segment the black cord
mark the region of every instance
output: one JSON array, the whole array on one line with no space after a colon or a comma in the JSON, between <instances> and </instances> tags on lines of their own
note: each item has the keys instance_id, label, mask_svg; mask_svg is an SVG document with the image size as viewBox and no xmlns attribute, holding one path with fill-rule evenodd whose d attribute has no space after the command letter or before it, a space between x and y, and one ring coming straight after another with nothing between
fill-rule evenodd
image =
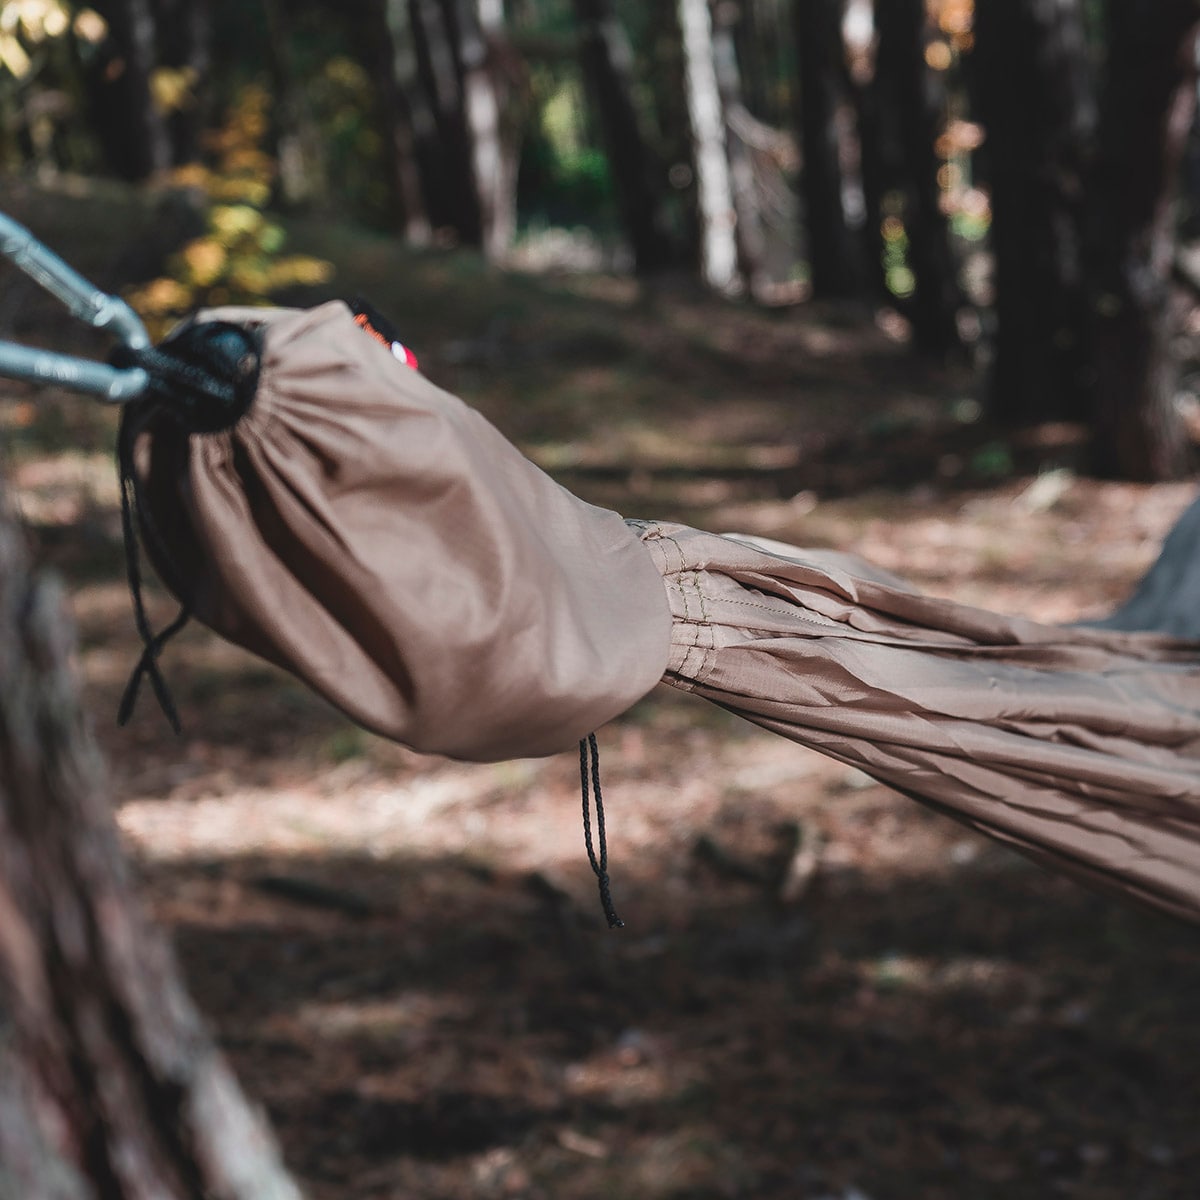
<instances>
[{"instance_id":1,"label":"black cord","mask_svg":"<svg viewBox=\"0 0 1200 1200\"><path fill-rule=\"evenodd\" d=\"M134 710L143 677L148 677L164 714L177 734L181 732L180 718L157 659L167 642L185 626L193 613L185 577L153 518L150 505L146 505L134 459L137 440L157 417L175 424L177 437L232 428L248 410L257 389L261 360L260 334L229 322L192 322L183 324L161 346L135 350L120 346L111 357L116 366L138 366L147 372L150 381L143 396L126 405L117 438L117 460L126 569L137 629L144 647L128 681L118 709L118 724L125 725ZM167 587L182 599L179 614L167 627L155 635L145 610L139 540L143 539Z\"/></svg>"},{"instance_id":2,"label":"black cord","mask_svg":"<svg viewBox=\"0 0 1200 1200\"><path fill-rule=\"evenodd\" d=\"M182 729L177 709L169 688L158 664L158 656L165 644L186 625L191 615L190 608L184 603L173 623L157 634L153 632L144 604L137 524L145 515L140 488L133 461L134 446L138 436L147 426L153 414L150 408L135 412L126 408L118 436L117 464L121 497L121 517L127 578L132 599L136 627L143 643L143 650L129 678L118 709L118 724L124 726L132 715L143 677L148 675L160 706L174 732L179 735Z\"/></svg>"},{"instance_id":3,"label":"black cord","mask_svg":"<svg viewBox=\"0 0 1200 1200\"><path fill-rule=\"evenodd\" d=\"M591 867L598 880L600 899L609 928L624 928L624 923L616 914L611 895L610 882L607 872L607 850L604 811L600 780L598 743L595 734L591 733L579 743L583 822L586 848ZM593 845L590 814L590 796L594 796L596 812L596 828L599 851L598 857Z\"/></svg>"}]
</instances>

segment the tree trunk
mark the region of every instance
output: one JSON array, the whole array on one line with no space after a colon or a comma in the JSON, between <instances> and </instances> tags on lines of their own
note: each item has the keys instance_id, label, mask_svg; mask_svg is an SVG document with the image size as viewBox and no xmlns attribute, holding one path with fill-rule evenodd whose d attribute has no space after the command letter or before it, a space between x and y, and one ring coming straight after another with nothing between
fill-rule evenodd
<instances>
[{"instance_id":1,"label":"tree trunk","mask_svg":"<svg viewBox=\"0 0 1200 1200\"><path fill-rule=\"evenodd\" d=\"M405 150L402 127L405 114L412 134L412 164L397 181L399 193L405 198L406 213L420 213L414 241L419 244L431 237L433 230L449 223L447 168L441 149L433 99L422 70L418 48L420 41L413 0L383 0L388 37L385 48L391 59L390 71L394 83L397 108L393 114L397 123L392 140L397 146L397 170L401 170L401 152ZM427 222L428 234L422 227Z\"/></svg>"},{"instance_id":2,"label":"tree trunk","mask_svg":"<svg viewBox=\"0 0 1200 1200\"><path fill-rule=\"evenodd\" d=\"M154 100L151 83L158 60L156 27L149 0L96 0L94 7L108 25L108 34L89 70L89 114L108 165L119 177L138 182L171 165L171 147L164 119Z\"/></svg>"},{"instance_id":3,"label":"tree trunk","mask_svg":"<svg viewBox=\"0 0 1200 1200\"><path fill-rule=\"evenodd\" d=\"M904 311L912 323L916 348L943 359L962 348L956 320L964 299L958 279L958 263L951 244L948 222L940 207L939 161L934 144L945 123L944 89L924 58L930 33L925 0L887 0L876 9L878 40L876 71L882 91L899 127L904 195L904 221L909 242L909 262L915 278L915 293Z\"/></svg>"},{"instance_id":4,"label":"tree trunk","mask_svg":"<svg viewBox=\"0 0 1200 1200\"><path fill-rule=\"evenodd\" d=\"M492 49L504 38L502 0L454 0L452 12L457 69L460 81L463 118L473 184L478 201L481 245L486 257L497 260L511 244L516 232L516 147L504 127L508 91Z\"/></svg>"},{"instance_id":5,"label":"tree trunk","mask_svg":"<svg viewBox=\"0 0 1200 1200\"><path fill-rule=\"evenodd\" d=\"M451 230L462 243L481 247L483 234L482 217L463 97L463 87L458 65L457 32L453 0L410 0L410 19L419 79L428 97L436 131L426 196L434 226Z\"/></svg>"},{"instance_id":6,"label":"tree trunk","mask_svg":"<svg viewBox=\"0 0 1200 1200\"><path fill-rule=\"evenodd\" d=\"M294 10L286 0L261 0L268 32L269 62L273 95L271 118L275 155L278 165L278 194L285 204L299 206L310 204L322 205L327 199L329 182L321 147L321 142L302 83L298 81L294 61L291 32Z\"/></svg>"},{"instance_id":7,"label":"tree trunk","mask_svg":"<svg viewBox=\"0 0 1200 1200\"><path fill-rule=\"evenodd\" d=\"M163 936L149 926L133 891L114 826L103 766L84 725L70 663L74 643L59 588L31 572L25 548L5 499L0 497L0 782L0 1171L2 1200L297 1200L299 1192L282 1167L268 1131L246 1101L191 1005Z\"/></svg>"},{"instance_id":8,"label":"tree trunk","mask_svg":"<svg viewBox=\"0 0 1200 1200\"><path fill-rule=\"evenodd\" d=\"M1083 321L1085 307L1081 233L1087 169L1096 123L1095 90L1087 51L1081 0L977 0L973 85L986 133L984 169L991 182L996 331L988 403L993 415L1011 425L1087 417ZM1102 205L1105 198L1091 191L1087 202Z\"/></svg>"},{"instance_id":9,"label":"tree trunk","mask_svg":"<svg viewBox=\"0 0 1200 1200\"><path fill-rule=\"evenodd\" d=\"M844 209L838 114L842 99L841 86L843 53L840 26L841 0L794 0L794 19L799 79L799 127L802 156L801 186L813 295L821 297L845 297L856 293L858 283L856 250Z\"/></svg>"},{"instance_id":10,"label":"tree trunk","mask_svg":"<svg viewBox=\"0 0 1200 1200\"><path fill-rule=\"evenodd\" d=\"M637 273L643 276L669 266L672 257L670 241L662 215L662 200L655 182L654 165L641 128L633 98L633 54L626 33L618 19L611 0L574 0L574 11L581 28L580 52L583 72L594 105L614 183L622 221L632 249Z\"/></svg>"},{"instance_id":11,"label":"tree trunk","mask_svg":"<svg viewBox=\"0 0 1200 1200\"><path fill-rule=\"evenodd\" d=\"M368 0L367 17L353 28L360 30L359 51L375 84L391 192L396 211L396 224L408 245L427 246L433 238L423 193L415 116L409 93L413 67L411 31L407 23L407 9L402 0ZM426 125L426 136L432 133L432 117Z\"/></svg>"},{"instance_id":12,"label":"tree trunk","mask_svg":"<svg viewBox=\"0 0 1200 1200\"><path fill-rule=\"evenodd\" d=\"M1163 0L1152 7L1126 0L1111 0L1108 9L1109 62L1100 120L1097 160L1089 194L1103 200L1093 211L1089 231L1093 413L1095 465L1104 474L1145 481L1179 478L1192 466L1192 453L1174 400L1178 370L1171 351L1170 278L1176 240L1174 204L1183 152L1196 106L1196 56L1200 9L1191 0Z\"/></svg>"},{"instance_id":13,"label":"tree trunk","mask_svg":"<svg viewBox=\"0 0 1200 1200\"><path fill-rule=\"evenodd\" d=\"M154 14L160 40L162 65L173 70L186 73L185 90L179 104L165 117L173 165L196 162L202 153L201 137L208 124L211 68L211 21L210 0L156 0Z\"/></svg>"},{"instance_id":14,"label":"tree trunk","mask_svg":"<svg viewBox=\"0 0 1200 1200\"><path fill-rule=\"evenodd\" d=\"M701 238L701 272L707 285L720 292L735 292L740 285L736 236L736 219L725 131L725 120L716 76L712 20L707 0L677 0L685 63L685 84L694 150Z\"/></svg>"},{"instance_id":15,"label":"tree trunk","mask_svg":"<svg viewBox=\"0 0 1200 1200\"><path fill-rule=\"evenodd\" d=\"M713 14L714 59L722 113L726 120L726 137L736 223L735 229L739 268L752 296L762 298L767 290L766 247L761 204L751 150L728 124L728 114L744 108L734 29L738 16L737 6L727 0L719 0Z\"/></svg>"}]
</instances>

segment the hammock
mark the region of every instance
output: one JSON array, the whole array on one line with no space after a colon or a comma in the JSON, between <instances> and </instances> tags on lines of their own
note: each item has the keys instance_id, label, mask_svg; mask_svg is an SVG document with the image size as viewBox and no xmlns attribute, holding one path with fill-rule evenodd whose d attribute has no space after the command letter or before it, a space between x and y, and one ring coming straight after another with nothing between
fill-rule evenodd
<instances>
[{"instance_id":1,"label":"hammock","mask_svg":"<svg viewBox=\"0 0 1200 1200\"><path fill-rule=\"evenodd\" d=\"M157 348L127 338L112 370L122 372L121 466L128 533L136 523L157 570L182 605L179 621L155 636L137 607L146 650L124 707L128 712L143 673L167 699L156 661L167 638L188 616L298 676L364 727L418 749L483 762L569 750L664 680L845 763L1054 867L1192 920L1200 920L1200 645L1198 623L1171 607L1169 583L1192 569L1196 516L1189 513L1148 587L1104 629L1047 626L929 597L854 557L622 517L584 502L549 479L477 413L408 367L381 324L336 301L308 311L229 309L200 314ZM596 869L611 921L602 838ZM141 593L134 550L130 584Z\"/></svg>"}]
</instances>

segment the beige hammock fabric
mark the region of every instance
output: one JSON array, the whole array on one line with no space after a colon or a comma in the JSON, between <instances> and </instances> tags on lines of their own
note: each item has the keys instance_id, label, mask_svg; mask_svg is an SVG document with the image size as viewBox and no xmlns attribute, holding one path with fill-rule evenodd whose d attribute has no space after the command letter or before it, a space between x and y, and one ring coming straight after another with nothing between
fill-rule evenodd
<instances>
[{"instance_id":1,"label":"beige hammock fabric","mask_svg":"<svg viewBox=\"0 0 1200 1200\"><path fill-rule=\"evenodd\" d=\"M918 595L896 579L846 555L798 550L664 524L631 522L583 502L549 479L473 410L404 367L336 302L308 312L232 310L207 315L260 330L263 364L252 406L231 429L196 434L153 407L129 411L145 541L168 585L215 631L295 673L363 725L420 749L478 761L565 751L642 697L660 678L845 762L1056 867L1124 891L1181 916L1200 921L1200 645L1159 635L1048 627Z\"/></svg>"},{"instance_id":2,"label":"beige hammock fabric","mask_svg":"<svg viewBox=\"0 0 1200 1200\"><path fill-rule=\"evenodd\" d=\"M710 534L677 525L645 523L643 537L665 580L674 622L666 681L848 764L1054 866L1095 883L1106 884L1188 919L1200 920L1200 646L1157 635L1047 626L917 594L898 580L846 555Z\"/></svg>"}]
</instances>

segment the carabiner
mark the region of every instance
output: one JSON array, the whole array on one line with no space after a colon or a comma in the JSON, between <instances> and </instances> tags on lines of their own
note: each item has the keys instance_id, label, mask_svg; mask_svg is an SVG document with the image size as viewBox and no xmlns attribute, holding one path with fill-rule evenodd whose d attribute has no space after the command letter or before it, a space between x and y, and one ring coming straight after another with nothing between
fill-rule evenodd
<instances>
[{"instance_id":1,"label":"carabiner","mask_svg":"<svg viewBox=\"0 0 1200 1200\"><path fill-rule=\"evenodd\" d=\"M149 336L139 317L126 302L93 286L33 236L30 231L0 211L0 253L41 286L61 301L73 316L98 329L109 330L126 347L139 351L151 345ZM103 401L119 404L139 397L150 384L150 376L143 368L115 368L104 363L0 340L0 375L19 380L57 386L98 396Z\"/></svg>"}]
</instances>

